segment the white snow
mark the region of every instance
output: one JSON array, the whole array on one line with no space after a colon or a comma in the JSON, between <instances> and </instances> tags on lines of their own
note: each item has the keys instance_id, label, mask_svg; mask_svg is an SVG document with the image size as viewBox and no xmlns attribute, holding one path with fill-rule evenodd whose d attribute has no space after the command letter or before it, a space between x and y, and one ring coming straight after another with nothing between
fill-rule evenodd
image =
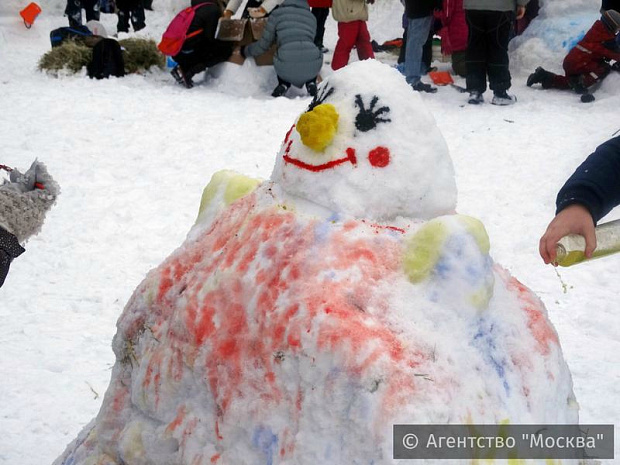
<instances>
[{"instance_id":1,"label":"white snow","mask_svg":"<svg viewBox=\"0 0 620 465\"><path fill-rule=\"evenodd\" d=\"M0 337L0 371L5 375L0 383L0 463L25 465L51 463L99 410L115 359L110 346L121 310L144 275L181 243L196 217L202 189L215 171L226 168L268 179L285 133L310 100L300 91L290 99L269 99L276 78L265 68L225 66L216 78L188 91L177 86L166 72L93 82L82 75L53 78L37 72L36 61L49 48L48 31L66 24L59 1L41 3L44 11L30 31L25 29L16 13L22 3L3 0L0 10L0 139L3 148L0 163L25 169L35 157L44 162L63 189L57 205L51 212L41 234L26 244L27 252L15 261L0 295L0 316L4 327ZM563 52L531 38L512 54L513 91L520 101L512 107L467 106L464 95L443 87L436 95L422 95L446 140L453 162L459 194L457 212L479 218L489 231L492 257L541 296L558 333L573 379L582 423L617 423L620 416L620 336L616 286L619 260L615 256L555 272L538 258L537 242L553 214L555 195L566 178L595 147L619 129L620 74L610 75L599 89L594 104L584 105L573 94L525 88L525 77L540 63L559 71ZM378 22L368 24L377 42L400 36L400 6L394 1L375 6ZM169 11L147 12L147 29L138 35L158 38L170 17ZM595 19L598 2L564 2ZM335 24L329 19L325 44L332 49L335 44ZM101 18L108 32L116 30L113 16ZM619 436L616 432L616 455L620 454ZM608 219L620 217L615 210Z\"/></svg>"}]
</instances>

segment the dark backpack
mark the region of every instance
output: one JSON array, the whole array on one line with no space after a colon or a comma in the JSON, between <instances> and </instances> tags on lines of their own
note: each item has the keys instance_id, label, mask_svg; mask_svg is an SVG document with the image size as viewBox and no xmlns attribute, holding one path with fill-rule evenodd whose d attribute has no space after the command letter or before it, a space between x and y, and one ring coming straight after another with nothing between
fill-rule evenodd
<instances>
[{"instance_id":1,"label":"dark backpack","mask_svg":"<svg viewBox=\"0 0 620 465\"><path fill-rule=\"evenodd\" d=\"M92 78L100 79L107 78L111 76L121 77L125 75L124 64L121 47L117 41L113 39L103 38L95 45L93 49L92 59L87 68L88 76Z\"/></svg>"},{"instance_id":2,"label":"dark backpack","mask_svg":"<svg viewBox=\"0 0 620 465\"><path fill-rule=\"evenodd\" d=\"M79 40L83 38L92 36L92 32L85 26L77 26L75 27L63 27L55 29L50 32L50 36L51 46L54 47L60 46L64 41L69 40Z\"/></svg>"}]
</instances>

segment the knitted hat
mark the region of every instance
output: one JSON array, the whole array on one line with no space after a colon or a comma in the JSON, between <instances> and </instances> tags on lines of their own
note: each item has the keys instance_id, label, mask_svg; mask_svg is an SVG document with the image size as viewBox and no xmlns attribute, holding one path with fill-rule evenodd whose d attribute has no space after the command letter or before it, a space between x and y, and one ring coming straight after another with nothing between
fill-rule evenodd
<instances>
[{"instance_id":1,"label":"knitted hat","mask_svg":"<svg viewBox=\"0 0 620 465\"><path fill-rule=\"evenodd\" d=\"M602 12L601 20L612 33L617 34L620 30L620 13L614 10L609 10Z\"/></svg>"}]
</instances>

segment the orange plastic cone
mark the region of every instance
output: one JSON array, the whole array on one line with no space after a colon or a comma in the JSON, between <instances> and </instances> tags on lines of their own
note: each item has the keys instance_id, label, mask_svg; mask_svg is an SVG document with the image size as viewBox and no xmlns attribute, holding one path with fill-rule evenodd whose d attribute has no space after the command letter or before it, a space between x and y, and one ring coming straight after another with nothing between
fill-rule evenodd
<instances>
[{"instance_id":1,"label":"orange plastic cone","mask_svg":"<svg viewBox=\"0 0 620 465\"><path fill-rule=\"evenodd\" d=\"M22 10L20 11L20 15L23 19L24 23L27 28L30 28L34 22L36 18L42 11L39 5L33 2L28 5Z\"/></svg>"}]
</instances>

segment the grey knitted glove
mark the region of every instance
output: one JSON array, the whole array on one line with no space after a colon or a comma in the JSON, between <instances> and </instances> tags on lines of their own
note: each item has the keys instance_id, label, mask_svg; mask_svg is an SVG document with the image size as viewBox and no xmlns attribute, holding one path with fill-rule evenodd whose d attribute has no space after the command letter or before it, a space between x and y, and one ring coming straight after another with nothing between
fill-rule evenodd
<instances>
[{"instance_id":1,"label":"grey knitted glove","mask_svg":"<svg viewBox=\"0 0 620 465\"><path fill-rule=\"evenodd\" d=\"M14 235L21 244L40 231L47 212L55 202L60 190L58 185L49 174L44 164L35 160L27 171L23 174L16 170L11 171L9 180L0 185L0 226L10 233Z\"/></svg>"}]
</instances>

